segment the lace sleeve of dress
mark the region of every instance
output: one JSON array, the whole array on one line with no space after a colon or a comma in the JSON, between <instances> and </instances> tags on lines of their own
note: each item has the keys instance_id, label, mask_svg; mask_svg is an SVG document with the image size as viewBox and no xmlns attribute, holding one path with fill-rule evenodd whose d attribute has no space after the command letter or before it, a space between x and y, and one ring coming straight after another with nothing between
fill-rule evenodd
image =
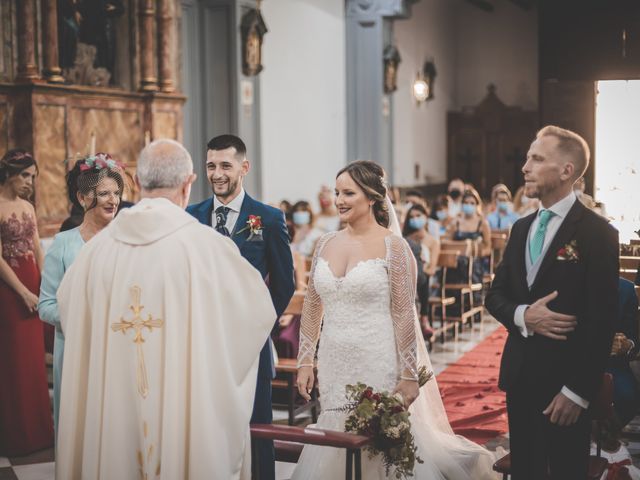
<instances>
[{"instance_id":1,"label":"lace sleeve of dress","mask_svg":"<svg viewBox=\"0 0 640 480\"><path fill-rule=\"evenodd\" d=\"M303 307L300 328L300 333L299 350L297 362L298 368L305 366L314 366L314 362L316 350L321 328L323 310L320 297L315 289L315 283L314 276L318 257L326 242L335 235L335 231L324 235L318 240L312 260L308 284Z\"/></svg>"},{"instance_id":2,"label":"lace sleeve of dress","mask_svg":"<svg viewBox=\"0 0 640 480\"><path fill-rule=\"evenodd\" d=\"M417 269L415 260L409 246L403 238L391 234L387 239L387 258L391 296L391 312L397 349L399 355L401 371L401 379L418 380L417 357L417 343L415 323L417 314L415 307L416 281Z\"/></svg>"}]
</instances>

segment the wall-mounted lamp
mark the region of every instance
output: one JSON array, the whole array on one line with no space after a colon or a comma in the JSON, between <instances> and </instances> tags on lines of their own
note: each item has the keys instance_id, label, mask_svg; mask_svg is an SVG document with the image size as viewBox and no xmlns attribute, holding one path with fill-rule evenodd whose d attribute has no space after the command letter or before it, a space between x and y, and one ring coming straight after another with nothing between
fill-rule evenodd
<instances>
[{"instance_id":1,"label":"wall-mounted lamp","mask_svg":"<svg viewBox=\"0 0 640 480\"><path fill-rule=\"evenodd\" d=\"M434 98L434 83L436 75L436 71L434 63L431 61L427 61L424 65L421 71L418 71L413 84L413 95L418 105L426 101Z\"/></svg>"},{"instance_id":2,"label":"wall-mounted lamp","mask_svg":"<svg viewBox=\"0 0 640 480\"><path fill-rule=\"evenodd\" d=\"M419 105L427 100L429 96L429 86L426 81L421 72L419 71L413 84L413 95L418 105Z\"/></svg>"}]
</instances>

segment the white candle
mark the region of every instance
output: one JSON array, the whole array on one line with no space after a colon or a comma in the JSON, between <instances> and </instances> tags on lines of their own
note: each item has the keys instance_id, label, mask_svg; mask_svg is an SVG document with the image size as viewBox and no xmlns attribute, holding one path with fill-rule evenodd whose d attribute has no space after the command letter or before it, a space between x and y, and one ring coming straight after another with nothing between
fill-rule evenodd
<instances>
[{"instance_id":1,"label":"white candle","mask_svg":"<svg viewBox=\"0 0 640 480\"><path fill-rule=\"evenodd\" d=\"M96 135L95 131L92 131L91 133L90 148L89 154L93 157L96 153Z\"/></svg>"}]
</instances>

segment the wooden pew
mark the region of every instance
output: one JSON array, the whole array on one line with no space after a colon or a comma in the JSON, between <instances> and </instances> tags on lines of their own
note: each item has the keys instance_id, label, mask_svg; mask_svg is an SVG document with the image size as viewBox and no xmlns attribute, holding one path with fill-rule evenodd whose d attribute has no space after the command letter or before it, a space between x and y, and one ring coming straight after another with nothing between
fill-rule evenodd
<instances>
[{"instance_id":1,"label":"wooden pew","mask_svg":"<svg viewBox=\"0 0 640 480\"><path fill-rule=\"evenodd\" d=\"M640 257L632 256L619 256L620 268L619 272L621 277L634 282L635 280L637 271L640 264Z\"/></svg>"},{"instance_id":2,"label":"wooden pew","mask_svg":"<svg viewBox=\"0 0 640 480\"><path fill-rule=\"evenodd\" d=\"M458 327L455 321L450 322L446 312L446 307L455 304L456 300L455 296L447 296L444 288L440 288L440 296L435 296L429 297L429 319L430 325L434 330L433 338L440 334L441 343L445 343L446 334L449 329L453 328L455 337L457 340ZM438 258L438 265L441 269L442 273L442 283L446 284L447 270L450 268L457 268L457 261L458 255L455 253L446 252L441 252ZM434 328L435 313L438 307L440 310L440 328Z\"/></svg>"},{"instance_id":3,"label":"wooden pew","mask_svg":"<svg viewBox=\"0 0 640 480\"><path fill-rule=\"evenodd\" d=\"M361 459L361 450L372 442L369 437L341 432L311 428L294 427L281 425L261 424L252 424L250 428L252 441L259 439L273 440L276 448L276 459L282 461L293 460L297 463L304 444L335 447L346 449L345 480L362 480ZM252 468L253 479L258 479L258 459L253 454L256 449L252 448Z\"/></svg>"},{"instance_id":4,"label":"wooden pew","mask_svg":"<svg viewBox=\"0 0 640 480\"><path fill-rule=\"evenodd\" d=\"M476 315L480 315L480 322L482 328L483 316L483 305L475 305L473 297L474 292L481 291L483 287L482 283L474 283L472 279L472 272L474 259L477 254L478 244L469 240L462 241L442 240L441 245L441 256L447 254L455 254L459 257L466 257L468 265L467 282L457 283L444 282L442 287L446 290L454 292L460 304L460 316L456 317L447 316L449 320L455 321L464 324L468 319L472 323L473 319ZM450 267L443 267L443 275L452 268ZM468 301L468 307L465 307L465 296ZM457 340L457 326L455 332Z\"/></svg>"},{"instance_id":5,"label":"wooden pew","mask_svg":"<svg viewBox=\"0 0 640 480\"><path fill-rule=\"evenodd\" d=\"M317 386L312 389L311 395L312 399L308 402L296 406L296 402L298 395L296 384L297 370L297 359L279 358L275 366L276 372L276 378L272 380L272 389L285 391L286 403L273 403L273 408L283 408L287 410L288 414L288 421L289 425L294 425L296 416L310 409L313 423L317 420L319 406ZM289 304L285 310L284 315L301 315L305 296L305 292L295 292Z\"/></svg>"}]
</instances>

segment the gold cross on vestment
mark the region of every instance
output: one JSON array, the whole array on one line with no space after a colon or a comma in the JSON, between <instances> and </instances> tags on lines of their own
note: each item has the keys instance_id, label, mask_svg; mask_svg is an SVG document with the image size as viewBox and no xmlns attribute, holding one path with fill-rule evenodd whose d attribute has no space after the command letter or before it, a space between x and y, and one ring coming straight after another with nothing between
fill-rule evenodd
<instances>
[{"instance_id":1,"label":"gold cross on vestment","mask_svg":"<svg viewBox=\"0 0 640 480\"><path fill-rule=\"evenodd\" d=\"M162 319L154 319L150 313L146 319L143 319L141 315L144 306L140 304L141 290L140 286L133 286L130 290L132 301L132 305L129 307L133 313L134 317L130 320L126 320L121 316L120 322L116 322L111 325L111 329L115 332L121 331L125 336L128 330L132 329L136 332L132 341L136 344L137 354L137 365L136 374L138 387L138 391L143 398L146 398L149 389L146 368L142 346L145 341L142 335L144 328L148 328L150 333L155 328L161 328L164 323Z\"/></svg>"}]
</instances>

